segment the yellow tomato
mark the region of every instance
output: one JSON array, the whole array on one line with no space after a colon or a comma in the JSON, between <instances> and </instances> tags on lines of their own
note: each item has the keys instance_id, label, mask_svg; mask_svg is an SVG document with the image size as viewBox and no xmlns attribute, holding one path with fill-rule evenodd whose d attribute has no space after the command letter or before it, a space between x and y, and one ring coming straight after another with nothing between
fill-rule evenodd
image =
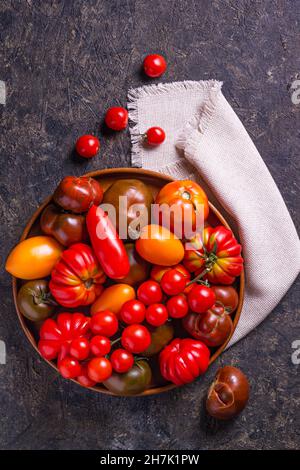
<instances>
[{"instance_id":1,"label":"yellow tomato","mask_svg":"<svg viewBox=\"0 0 300 470\"><path fill-rule=\"evenodd\" d=\"M106 288L93 304L91 308L91 315L94 315L99 312L107 309L118 315L124 303L129 300L135 299L135 290L131 286L127 284L121 283Z\"/></svg>"},{"instance_id":2,"label":"yellow tomato","mask_svg":"<svg viewBox=\"0 0 300 470\"><path fill-rule=\"evenodd\" d=\"M184 248L182 242L172 233L167 228L153 224L144 227L141 231L141 236L136 243L136 249L140 256L152 264L157 264L163 266L172 266L178 264L183 259L184 253Z\"/></svg>"},{"instance_id":3,"label":"yellow tomato","mask_svg":"<svg viewBox=\"0 0 300 470\"><path fill-rule=\"evenodd\" d=\"M48 236L36 236L27 239L21 242L12 250L7 259L5 268L12 275L19 278L29 280L41 278L48 276L61 255L63 248L56 240Z\"/></svg>"}]
</instances>

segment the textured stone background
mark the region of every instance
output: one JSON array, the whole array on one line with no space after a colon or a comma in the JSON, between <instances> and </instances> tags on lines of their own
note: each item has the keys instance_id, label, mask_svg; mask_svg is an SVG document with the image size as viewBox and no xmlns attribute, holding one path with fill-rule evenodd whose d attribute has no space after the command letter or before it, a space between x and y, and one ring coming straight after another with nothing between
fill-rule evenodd
<instances>
[{"instance_id":1,"label":"textured stone background","mask_svg":"<svg viewBox=\"0 0 300 470\"><path fill-rule=\"evenodd\" d=\"M139 72L143 56L150 52L162 52L167 58L169 66L164 81L215 78L225 81L224 93L244 123L267 164L279 187L296 224L300 228L299 199L300 107L291 103L289 88L300 72L299 40L300 5L295 1L164 0L74 1L2 0L0 7L0 77L7 85L7 106L0 105L1 121L0 155L1 159L1 258L2 266L9 250L17 242L26 221L38 205L55 187L62 176L100 168L130 165L130 144L128 133L102 136L101 123L105 109L114 103L125 104L127 88L148 82ZM297 448L300 443L299 417L300 401L299 367L291 363L292 341L300 338L299 311L299 283L295 285L263 325L226 353L209 371L204 380L160 396L136 399L112 398L96 395L58 377L32 350L19 327L14 309L9 276L2 269L0 290L1 306L0 338L7 344L7 366L0 365L0 448L37 449L152 449L246 449ZM205 417L202 406L206 390L218 366L225 363L239 365L251 379L252 390L250 403L244 413L233 422L215 427ZM102 140L102 154L90 162L77 160L72 153L74 140L85 132L95 132ZM282 250L288 249L282 240Z\"/></svg>"}]
</instances>

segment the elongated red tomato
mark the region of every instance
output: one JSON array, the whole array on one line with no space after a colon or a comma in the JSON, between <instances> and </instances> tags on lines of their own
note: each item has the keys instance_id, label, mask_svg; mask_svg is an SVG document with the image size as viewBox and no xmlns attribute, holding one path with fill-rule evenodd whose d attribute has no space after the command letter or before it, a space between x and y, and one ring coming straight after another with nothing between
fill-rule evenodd
<instances>
[{"instance_id":1,"label":"elongated red tomato","mask_svg":"<svg viewBox=\"0 0 300 470\"><path fill-rule=\"evenodd\" d=\"M94 205L89 209L86 220L87 227L92 245L95 253L103 269L107 276L113 279L121 279L128 275L130 268L128 256L123 243L120 239L114 227L107 214L99 207Z\"/></svg>"}]
</instances>

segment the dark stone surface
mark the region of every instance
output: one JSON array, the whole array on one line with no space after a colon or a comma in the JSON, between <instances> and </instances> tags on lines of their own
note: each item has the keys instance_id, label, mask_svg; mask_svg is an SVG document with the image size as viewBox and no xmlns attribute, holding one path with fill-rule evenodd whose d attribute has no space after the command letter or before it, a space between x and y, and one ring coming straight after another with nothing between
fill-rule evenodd
<instances>
[{"instance_id":1,"label":"dark stone surface","mask_svg":"<svg viewBox=\"0 0 300 470\"><path fill-rule=\"evenodd\" d=\"M296 1L210 1L84 0L21 1L3 0L0 6L0 79L6 82L8 94L6 107L0 105L1 121L1 248L2 266L9 250L17 242L26 221L38 205L55 187L62 176L100 168L130 165L130 145L128 132L103 137L99 128L105 109L114 103L125 104L127 88L147 83L139 72L143 56L150 52L162 52L167 58L169 67L164 79L168 81L187 79L216 78L224 81L224 93L244 123L267 164L279 187L296 224L300 228L299 202L300 107L291 102L289 88L300 72L299 36L300 8ZM299 314L299 283L295 285L266 321L246 338L223 355L202 380L171 393L145 398L111 398L89 392L58 377L33 351L19 327L12 300L10 277L2 269L0 290L1 304L0 338L7 344L7 365L0 365L1 448L36 449L152 449L246 449L297 448L300 443L299 427L300 391L299 366L291 364L292 342L300 337ZM206 390L217 368L221 364L239 365L251 379L251 399L245 412L235 421L216 427L206 420L202 405ZM80 162L71 156L75 138L85 132L94 132L102 138L101 155L93 160Z\"/></svg>"}]
</instances>

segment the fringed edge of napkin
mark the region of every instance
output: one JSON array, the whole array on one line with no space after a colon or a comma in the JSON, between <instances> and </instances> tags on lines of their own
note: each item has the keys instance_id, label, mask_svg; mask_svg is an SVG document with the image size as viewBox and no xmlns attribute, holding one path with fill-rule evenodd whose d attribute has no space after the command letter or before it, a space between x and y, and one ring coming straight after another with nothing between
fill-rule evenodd
<instances>
[{"instance_id":1,"label":"fringed edge of napkin","mask_svg":"<svg viewBox=\"0 0 300 470\"><path fill-rule=\"evenodd\" d=\"M131 161L133 166L142 167L141 146L141 132L139 128L139 113L138 104L139 100L150 98L162 94L178 93L184 91L190 90L202 92L208 92L208 96L198 113L185 126L176 142L177 148L184 148L187 136L198 126L199 130L203 133L209 124L215 108L217 99L220 93L222 86L222 82L214 80L200 81L187 81L168 83L156 84L143 86L138 88L130 89L128 93L128 105L130 124L129 128L130 132L132 148ZM175 162L169 166L177 164Z\"/></svg>"}]
</instances>

